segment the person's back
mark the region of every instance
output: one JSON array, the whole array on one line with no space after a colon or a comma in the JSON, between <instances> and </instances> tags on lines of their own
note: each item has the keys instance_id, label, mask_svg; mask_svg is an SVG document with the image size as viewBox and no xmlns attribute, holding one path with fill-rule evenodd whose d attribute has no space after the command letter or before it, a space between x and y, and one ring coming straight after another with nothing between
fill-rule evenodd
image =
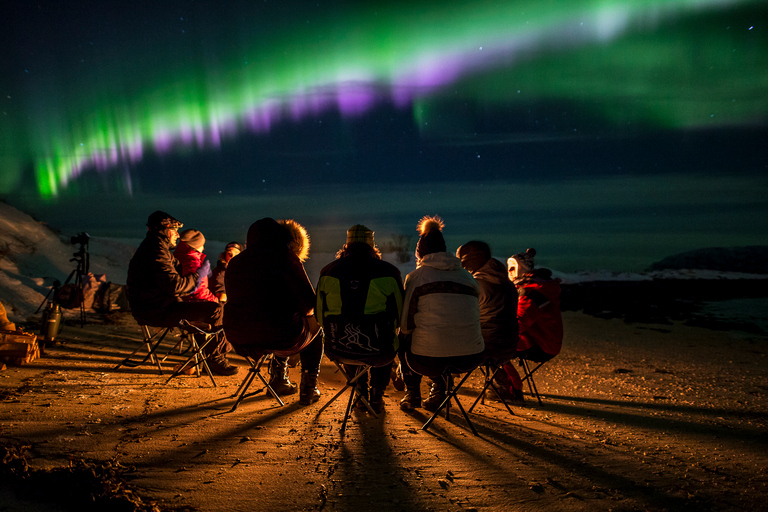
<instances>
[{"instance_id":1,"label":"person's back","mask_svg":"<svg viewBox=\"0 0 768 512\"><path fill-rule=\"evenodd\" d=\"M357 356L374 355L387 350L393 355L397 347L397 329L402 308L402 282L399 271L395 266L376 257L374 248L363 242L347 244L338 258L323 269L318 283L316 315L323 329L326 342L331 339L341 346L348 346L349 353Z\"/></svg>"},{"instance_id":2,"label":"person's back","mask_svg":"<svg viewBox=\"0 0 768 512\"><path fill-rule=\"evenodd\" d=\"M398 327L402 306L403 285L400 271L393 265L382 260L374 242L373 231L358 223L347 230L347 242L339 252L336 259L322 269L317 288L316 318L323 329L324 344L327 354L334 360L343 362L345 371L351 376L354 372L349 366L356 367L362 364L370 364L370 389L368 374L361 374L356 382L357 393L369 400L370 405L375 412L380 412L384 409L383 399L384 391L389 382L393 362L398 346Z\"/></svg>"},{"instance_id":3,"label":"person's back","mask_svg":"<svg viewBox=\"0 0 768 512\"><path fill-rule=\"evenodd\" d=\"M448 252L439 252L425 255L421 260L418 268L406 276L405 285L406 290L403 315L401 326L404 332L411 335L411 350L414 354L432 357L449 357L476 354L483 351L484 345L480 324L480 316L477 281L461 266L460 260Z\"/></svg>"},{"instance_id":4,"label":"person's back","mask_svg":"<svg viewBox=\"0 0 768 512\"><path fill-rule=\"evenodd\" d=\"M433 379L429 397L424 401L424 407L434 411L445 398L447 382L443 377L447 369L467 371L479 363L485 347L480 324L479 287L477 282L468 271L461 267L461 259L446 251L446 245L442 234L443 222L439 217L424 217L419 222L418 229L420 236L416 250L417 268L406 276L404 304L401 320L401 332L404 336L404 345L400 352L401 366L406 393L400 404L404 410L421 406L421 394L420 389L421 375L441 374L441 378Z\"/></svg>"}]
</instances>

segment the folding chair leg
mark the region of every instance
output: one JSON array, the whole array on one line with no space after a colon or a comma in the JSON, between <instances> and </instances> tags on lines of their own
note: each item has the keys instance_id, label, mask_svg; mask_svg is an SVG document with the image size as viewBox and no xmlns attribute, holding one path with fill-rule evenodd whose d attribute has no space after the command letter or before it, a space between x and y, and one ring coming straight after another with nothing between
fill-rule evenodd
<instances>
[{"instance_id":1,"label":"folding chair leg","mask_svg":"<svg viewBox=\"0 0 768 512\"><path fill-rule=\"evenodd\" d=\"M285 405L283 401L270 385L261 373L261 369L264 364L273 354L265 354L255 361L250 356L245 359L249 362L250 367L246 376L241 383L237 390L231 397L238 397L230 412L234 412L242 401L246 398L259 394L262 390L266 389L281 406ZM264 387L249 393L247 391L257 376L263 383Z\"/></svg>"},{"instance_id":2,"label":"folding chair leg","mask_svg":"<svg viewBox=\"0 0 768 512\"><path fill-rule=\"evenodd\" d=\"M458 391L468 378L472 372L468 371L456 386L451 386L451 380L449 376L444 377L446 380L446 398L422 427L421 429L426 431L434 420L439 414L444 407L446 411L446 420L449 421L450 405L451 398L453 398L461 411L467 423L474 435L478 435L478 434L467 412L466 412L457 396Z\"/></svg>"},{"instance_id":3,"label":"folding chair leg","mask_svg":"<svg viewBox=\"0 0 768 512\"><path fill-rule=\"evenodd\" d=\"M524 370L525 374L522 379L523 381L527 381L530 393L537 398L539 405L543 404L539 393L533 377L534 372L540 368L544 363L538 363L531 371L529 363L526 359L520 359L520 360Z\"/></svg>"},{"instance_id":4,"label":"folding chair leg","mask_svg":"<svg viewBox=\"0 0 768 512\"><path fill-rule=\"evenodd\" d=\"M166 335L170 330L170 328L163 328L159 330L154 334L150 333L149 327L145 325L141 325L142 334L144 343L138 347L128 356L113 368L116 370L123 366L134 368L144 363L149 360L156 365L161 375L163 374L162 367L156 353L157 350ZM146 349L147 355L140 361L131 360L133 356L138 353L142 349Z\"/></svg>"},{"instance_id":5,"label":"folding chair leg","mask_svg":"<svg viewBox=\"0 0 768 512\"><path fill-rule=\"evenodd\" d=\"M484 397L486 390L490 388L496 395L501 402L502 402L509 413L514 416L515 414L510 407L506 400L502 395L494 380L497 374L504 369L500 366L495 366L495 370L491 364L487 364L480 367L485 379L485 383L478 396L468 410L471 413L479 401L484 404Z\"/></svg>"},{"instance_id":6,"label":"folding chair leg","mask_svg":"<svg viewBox=\"0 0 768 512\"><path fill-rule=\"evenodd\" d=\"M357 401L362 401L366 408L374 417L378 417L366 398L357 393L356 384L359 378L368 371L372 367L369 365L356 365L357 369L355 375L351 378L349 377L340 364L335 361L333 362L341 372L346 377L347 381L343 387L327 402L317 411L317 417L334 402L338 398L349 389L351 389L350 397L345 412L340 431L340 435L343 436L345 431L347 420L351 414L352 408Z\"/></svg>"},{"instance_id":7,"label":"folding chair leg","mask_svg":"<svg viewBox=\"0 0 768 512\"><path fill-rule=\"evenodd\" d=\"M210 332L203 331L187 323L184 332L189 336L189 340L192 345L192 353L185 362L178 366L167 380L166 385L175 377L179 376L190 364L194 360L194 367L197 368L199 377L200 373L199 367L202 366L205 372L210 378L215 388L217 384L207 363L207 358L203 352L207 345L219 336L222 331ZM198 344L193 334L205 334L206 338L202 345Z\"/></svg>"}]
</instances>

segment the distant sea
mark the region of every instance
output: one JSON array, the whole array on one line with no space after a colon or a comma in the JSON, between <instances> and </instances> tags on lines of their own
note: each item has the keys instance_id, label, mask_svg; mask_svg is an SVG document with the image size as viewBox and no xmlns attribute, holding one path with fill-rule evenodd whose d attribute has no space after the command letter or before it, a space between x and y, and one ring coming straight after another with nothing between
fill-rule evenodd
<instances>
[{"instance_id":1,"label":"distant sea","mask_svg":"<svg viewBox=\"0 0 768 512\"><path fill-rule=\"evenodd\" d=\"M458 182L410 184L332 185L272 189L268 187L241 196L215 192L194 196L154 195L69 197L44 203L24 197L8 198L10 203L68 236L86 231L92 236L126 239L143 239L147 215L157 209L165 210L185 223L183 227L201 230L209 241L207 253L214 254L229 240L244 241L250 224L262 217L293 218L309 229L313 252L334 254L345 241L346 228L361 222L374 230L379 246L403 236L411 253L417 241L416 224L423 215L439 214L445 221L444 235L450 252L471 239L489 242L494 256L502 260L531 246L537 250L536 264L564 272L588 271L637 272L670 255L699 248L768 245L768 178L759 176L732 176L725 173L717 175L672 174L649 176L624 176L534 181Z\"/></svg>"}]
</instances>

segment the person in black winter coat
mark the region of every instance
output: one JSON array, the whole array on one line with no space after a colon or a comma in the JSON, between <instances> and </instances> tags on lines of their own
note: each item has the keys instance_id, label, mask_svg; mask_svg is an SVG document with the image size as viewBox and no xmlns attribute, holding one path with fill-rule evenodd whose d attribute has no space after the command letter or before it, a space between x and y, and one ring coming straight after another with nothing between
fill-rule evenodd
<instances>
[{"instance_id":1,"label":"person in black winter coat","mask_svg":"<svg viewBox=\"0 0 768 512\"><path fill-rule=\"evenodd\" d=\"M205 323L215 326L222 325L222 310L219 304L212 302L183 302L181 298L194 292L204 276L210 273L210 264L202 266L198 271L182 277L181 266L171 252L179 238L178 229L184 225L166 212L156 211L148 217L146 236L134 254L129 264L127 279L127 292L132 314L139 324L160 327L177 327L182 320ZM234 375L238 369L229 363L225 355L232 348L223 337L219 344L209 344L205 349L210 369L215 373L221 375Z\"/></svg>"},{"instance_id":2,"label":"person in black winter coat","mask_svg":"<svg viewBox=\"0 0 768 512\"><path fill-rule=\"evenodd\" d=\"M300 353L302 374L299 390L301 403L306 406L320 398L317 381L323 350L322 338L317 335L320 328L313 315L316 298L314 289L308 278L302 262L309 255L309 238L304 228L292 220L278 221L271 218L264 218L252 224L247 233L247 248L229 262L225 278L225 286L228 298L224 311L225 333L237 352L257 357L261 354L277 350L287 350L304 343L309 343ZM282 394L288 394L296 390L287 378L287 361L273 358L274 365L271 369L271 383L281 388Z\"/></svg>"}]
</instances>

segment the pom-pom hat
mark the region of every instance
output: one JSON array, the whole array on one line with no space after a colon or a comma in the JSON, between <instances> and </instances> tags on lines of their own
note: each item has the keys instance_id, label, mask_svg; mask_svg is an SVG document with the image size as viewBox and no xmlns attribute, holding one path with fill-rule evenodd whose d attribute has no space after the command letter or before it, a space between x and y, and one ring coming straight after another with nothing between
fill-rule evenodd
<instances>
[{"instance_id":1,"label":"pom-pom hat","mask_svg":"<svg viewBox=\"0 0 768 512\"><path fill-rule=\"evenodd\" d=\"M514 255L508 259L507 264L510 279L514 279L528 273L532 272L534 268L534 258L536 254L536 250L532 248L528 248L524 253L519 253Z\"/></svg>"},{"instance_id":2,"label":"pom-pom hat","mask_svg":"<svg viewBox=\"0 0 768 512\"><path fill-rule=\"evenodd\" d=\"M418 259L422 259L429 254L446 251L446 244L442 232L444 226L444 222L440 217L436 216L425 216L418 222L417 229L420 235L417 245L415 254Z\"/></svg>"}]
</instances>

